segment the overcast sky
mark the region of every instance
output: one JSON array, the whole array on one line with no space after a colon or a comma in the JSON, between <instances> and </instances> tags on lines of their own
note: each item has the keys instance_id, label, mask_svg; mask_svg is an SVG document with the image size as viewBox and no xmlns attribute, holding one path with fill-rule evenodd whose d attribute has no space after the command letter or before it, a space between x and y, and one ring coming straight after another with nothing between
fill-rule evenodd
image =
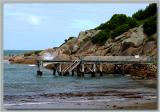
<instances>
[{"instance_id":1,"label":"overcast sky","mask_svg":"<svg viewBox=\"0 0 160 112\"><path fill-rule=\"evenodd\" d=\"M143 3L118 4L108 3L104 4L89 3L85 4L61 3L46 4L42 3L44 4L5 4L4 7L4 38L3 36L4 44L4 49L15 50L36 50L57 47L63 43L65 39L69 37L70 36L75 36L77 37L80 31L82 31L95 28L95 27L104 22L105 22L110 19L113 14L117 14L122 13L127 15L130 16L135 12L140 9L144 9L149 4Z\"/></svg>"}]
</instances>

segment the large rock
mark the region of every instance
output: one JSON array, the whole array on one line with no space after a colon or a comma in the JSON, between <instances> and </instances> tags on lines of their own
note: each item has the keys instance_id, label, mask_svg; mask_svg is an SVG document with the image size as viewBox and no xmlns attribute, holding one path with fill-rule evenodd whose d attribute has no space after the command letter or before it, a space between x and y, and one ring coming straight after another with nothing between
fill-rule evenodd
<instances>
[{"instance_id":1,"label":"large rock","mask_svg":"<svg viewBox=\"0 0 160 112\"><path fill-rule=\"evenodd\" d=\"M78 53L85 49L87 49L85 48L89 46L87 45L91 45L90 44L89 40L90 41L89 37L90 38L97 34L100 30L96 30L92 29L93 30L88 30L80 32L78 38L75 38L68 41L64 44L61 46L60 47L61 50L63 54L65 54L69 55L74 54L78 52Z\"/></svg>"},{"instance_id":2,"label":"large rock","mask_svg":"<svg viewBox=\"0 0 160 112\"><path fill-rule=\"evenodd\" d=\"M92 37L96 35L100 30L96 30L92 29L92 30L81 31L79 34L78 38L80 41L86 38Z\"/></svg>"},{"instance_id":3,"label":"large rock","mask_svg":"<svg viewBox=\"0 0 160 112\"><path fill-rule=\"evenodd\" d=\"M131 33L130 38L124 39L122 42L122 44L127 43L133 43L135 47L136 45L136 47L142 44L145 38L145 35L144 35L142 26L139 27L135 30L132 32Z\"/></svg>"},{"instance_id":4,"label":"large rock","mask_svg":"<svg viewBox=\"0 0 160 112\"><path fill-rule=\"evenodd\" d=\"M9 59L9 62L13 64L16 64L14 63L19 64L36 64L37 62L37 61L36 57L32 56L25 57L21 56L15 56L17 57L13 57Z\"/></svg>"},{"instance_id":5,"label":"large rock","mask_svg":"<svg viewBox=\"0 0 160 112\"><path fill-rule=\"evenodd\" d=\"M12 63L23 63L25 60L23 56L15 56L17 57L11 59L14 59L9 61Z\"/></svg>"},{"instance_id":6,"label":"large rock","mask_svg":"<svg viewBox=\"0 0 160 112\"><path fill-rule=\"evenodd\" d=\"M71 51L71 53L74 53L78 51L79 47L79 46L75 44L76 45L73 44Z\"/></svg>"}]
</instances>

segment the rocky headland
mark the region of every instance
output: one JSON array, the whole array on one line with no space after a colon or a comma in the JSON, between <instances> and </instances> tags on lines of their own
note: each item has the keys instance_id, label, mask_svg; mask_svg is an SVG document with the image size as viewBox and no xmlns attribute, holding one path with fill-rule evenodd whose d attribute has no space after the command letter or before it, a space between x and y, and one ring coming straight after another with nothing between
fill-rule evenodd
<instances>
[{"instance_id":1,"label":"rocky headland","mask_svg":"<svg viewBox=\"0 0 160 112\"><path fill-rule=\"evenodd\" d=\"M154 26L152 24L150 30L147 25L146 27L147 22L152 20L155 19L155 15L151 15L145 18L143 21L141 20L138 21L138 25L137 23L136 26L132 19L123 15L118 15L118 14L113 16L110 20L104 24L102 24L96 28L84 31L81 31L77 37L71 37L67 39L66 39L64 43L58 47L53 48L49 48L36 53L34 52L26 53L23 55L11 57L5 57L5 59L9 60L10 63L29 64L36 64L37 57L41 57L46 58L44 57L50 58L48 59L53 58L59 60L74 60L80 58L78 57L91 56L133 56L137 55L142 56L149 56L153 58L154 59L153 64L140 66L136 67L130 64L126 65L125 70L125 74L129 74L133 75L134 78L156 78L157 76L157 43L157 39L158 37L157 32L153 32L151 28ZM108 29L106 30L107 25L104 30L103 26L116 21L118 20L114 18L122 18L120 17L124 17L128 19L130 22L129 23L125 22L125 24L119 24L123 26L123 27L122 27L118 29L123 29L124 26L127 28L126 23L132 27L122 32L117 36L114 32L115 31L119 31L116 27L115 30L113 30L109 29L112 35L112 38L108 38L108 34L105 34L106 38L100 38L99 37L98 42L101 39L101 43L96 43L95 38L98 34L101 34L101 35L98 35L101 37L102 34L104 32L108 32ZM113 65L107 64L109 65L103 65L103 72L107 74L108 73L115 73ZM53 64L48 64L45 68L51 69L53 68ZM132 16L137 19L136 15L137 16L139 12L137 12ZM145 33L148 32L152 32L152 34ZM149 7L153 7L153 4L149 6ZM133 24L130 24L131 20ZM153 20L152 23L154 22ZM113 37L114 34L114 39Z\"/></svg>"}]
</instances>

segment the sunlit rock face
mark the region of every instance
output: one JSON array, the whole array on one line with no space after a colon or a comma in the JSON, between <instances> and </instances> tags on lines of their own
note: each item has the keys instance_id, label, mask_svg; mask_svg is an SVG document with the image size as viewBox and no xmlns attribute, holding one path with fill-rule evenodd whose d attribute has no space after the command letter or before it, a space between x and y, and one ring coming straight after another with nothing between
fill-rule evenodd
<instances>
[{"instance_id":1,"label":"sunlit rock face","mask_svg":"<svg viewBox=\"0 0 160 112\"><path fill-rule=\"evenodd\" d=\"M127 43L131 43L135 46L138 46L142 44L145 38L145 33L144 35L142 26L138 26L140 27L135 28L133 32L132 30L131 33L130 37L122 41L122 44Z\"/></svg>"}]
</instances>

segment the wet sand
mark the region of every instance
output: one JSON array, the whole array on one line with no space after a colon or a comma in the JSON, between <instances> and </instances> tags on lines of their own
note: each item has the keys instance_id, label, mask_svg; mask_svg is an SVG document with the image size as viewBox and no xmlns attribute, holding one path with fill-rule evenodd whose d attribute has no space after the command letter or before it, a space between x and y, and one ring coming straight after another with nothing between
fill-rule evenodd
<instances>
[{"instance_id":1,"label":"wet sand","mask_svg":"<svg viewBox=\"0 0 160 112\"><path fill-rule=\"evenodd\" d=\"M137 104L137 103L132 105L121 107L117 107L120 109L133 109L136 110L134 109L139 110L143 109L147 110L151 110L149 109L153 110L158 109L158 107L157 102L145 102L147 103L143 103Z\"/></svg>"},{"instance_id":2,"label":"wet sand","mask_svg":"<svg viewBox=\"0 0 160 112\"><path fill-rule=\"evenodd\" d=\"M18 109L22 110L25 109L33 110L42 109L68 109L84 109L91 110L89 109L100 110L119 110L123 109L140 110L148 110L152 109L155 110L157 109L157 105L156 101L150 100L152 101L143 100L139 100L125 101L122 99L120 100L110 101L106 99L102 100L83 100L77 101L79 100L72 101L68 100L59 102L51 102L31 103L27 103L24 105L16 105L8 107L8 109L13 109L11 110Z\"/></svg>"},{"instance_id":3,"label":"wet sand","mask_svg":"<svg viewBox=\"0 0 160 112\"><path fill-rule=\"evenodd\" d=\"M48 94L43 94L36 96L28 97L28 100L22 100L20 97L19 100L23 103L19 103L15 104L14 103L10 104L5 104L5 108L10 109L37 109L83 109L110 110L128 109L135 110L140 110L157 109L157 100L156 91L151 89L147 90L145 89L142 93L142 90L134 89L126 90L122 89L118 90L112 90L114 89L110 90L97 92L82 92L68 93ZM37 97L38 100L34 101L33 99L35 99Z\"/></svg>"}]
</instances>

